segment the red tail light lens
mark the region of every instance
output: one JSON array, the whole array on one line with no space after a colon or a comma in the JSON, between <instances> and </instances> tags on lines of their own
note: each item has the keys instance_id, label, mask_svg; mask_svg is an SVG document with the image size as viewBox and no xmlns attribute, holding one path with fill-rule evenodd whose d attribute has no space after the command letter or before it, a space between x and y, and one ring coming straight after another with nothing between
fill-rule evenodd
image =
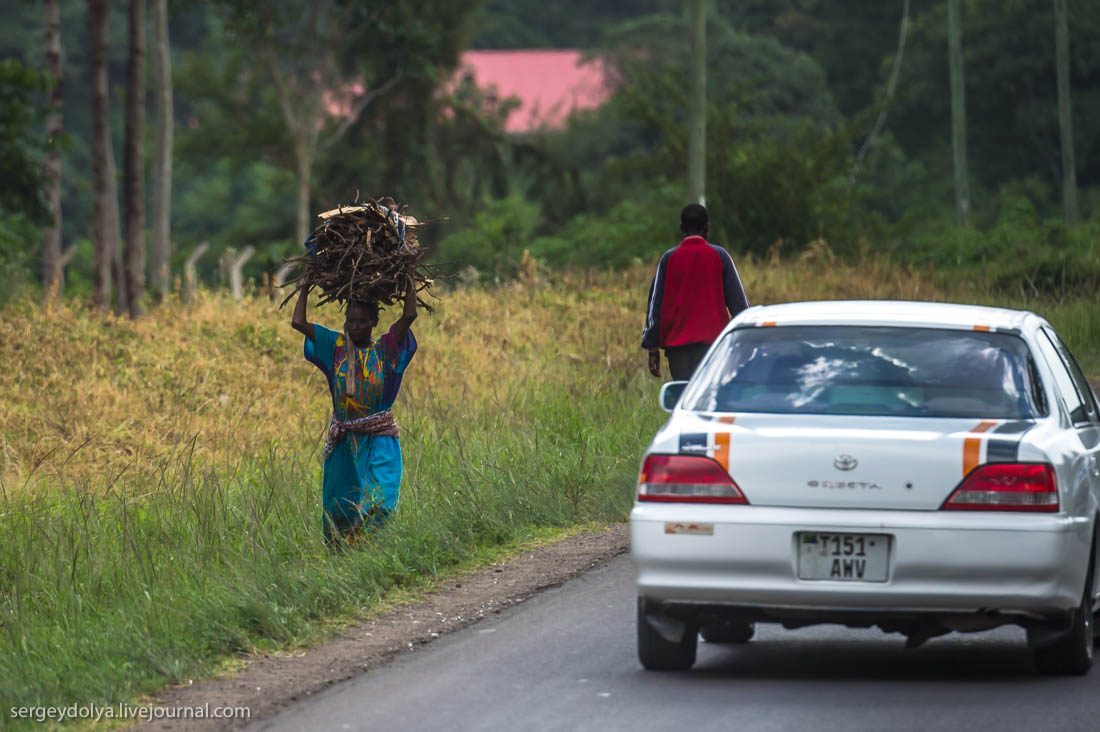
<instances>
[{"instance_id":1,"label":"red tail light lens","mask_svg":"<svg viewBox=\"0 0 1100 732\"><path fill-rule=\"evenodd\" d=\"M994 464L980 466L971 472L955 490L942 507L946 510L985 510L1055 512L1059 510L1059 500L1055 472L1050 464L1027 463L1023 464Z\"/></svg>"},{"instance_id":2,"label":"red tail light lens","mask_svg":"<svg viewBox=\"0 0 1100 732\"><path fill-rule=\"evenodd\" d=\"M732 479L719 463L707 457L678 455L648 455L638 478L638 501L744 504L748 502Z\"/></svg>"}]
</instances>

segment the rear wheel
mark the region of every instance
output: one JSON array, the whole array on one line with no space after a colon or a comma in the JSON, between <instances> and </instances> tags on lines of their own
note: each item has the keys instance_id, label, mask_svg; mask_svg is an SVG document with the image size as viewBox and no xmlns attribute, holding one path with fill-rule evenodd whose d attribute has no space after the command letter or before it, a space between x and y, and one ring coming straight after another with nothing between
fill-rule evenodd
<instances>
[{"instance_id":1,"label":"rear wheel","mask_svg":"<svg viewBox=\"0 0 1100 732\"><path fill-rule=\"evenodd\" d=\"M753 638L755 631L755 624L750 622L735 622L729 621L707 625L702 628L700 634L704 640L710 643L746 643Z\"/></svg>"},{"instance_id":2,"label":"rear wheel","mask_svg":"<svg viewBox=\"0 0 1100 732\"><path fill-rule=\"evenodd\" d=\"M655 629L646 618L645 603L642 598L638 598L637 607L637 650L640 663L648 670L686 670L692 666L696 658L698 633L696 627L689 622L685 628L682 639L678 642L670 642Z\"/></svg>"},{"instance_id":3,"label":"rear wheel","mask_svg":"<svg viewBox=\"0 0 1100 732\"><path fill-rule=\"evenodd\" d=\"M1085 675L1093 664L1094 623L1092 595L1093 587L1093 565L1091 559L1086 584L1080 606L1074 612L1070 631L1060 640L1051 646L1035 649L1034 656L1036 666L1041 673L1055 675Z\"/></svg>"}]
</instances>

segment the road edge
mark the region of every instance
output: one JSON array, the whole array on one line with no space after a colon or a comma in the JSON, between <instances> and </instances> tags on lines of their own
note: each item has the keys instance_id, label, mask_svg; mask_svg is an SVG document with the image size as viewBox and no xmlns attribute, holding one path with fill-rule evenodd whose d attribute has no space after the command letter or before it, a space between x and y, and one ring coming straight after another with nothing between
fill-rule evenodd
<instances>
[{"instance_id":1,"label":"road edge","mask_svg":"<svg viewBox=\"0 0 1100 732\"><path fill-rule=\"evenodd\" d=\"M605 563L628 551L629 527L623 522L598 531L586 531L524 552L510 560L441 580L439 589L414 602L400 604L317 645L298 653L256 656L246 659L247 667L232 676L207 679L189 685L169 687L154 695L154 719L133 728L145 732L156 730L235 730L271 717L297 701L386 664L400 654L411 652L443 635L463 628ZM248 708L248 718L218 719L183 718L189 713L197 716L211 709Z\"/></svg>"}]
</instances>

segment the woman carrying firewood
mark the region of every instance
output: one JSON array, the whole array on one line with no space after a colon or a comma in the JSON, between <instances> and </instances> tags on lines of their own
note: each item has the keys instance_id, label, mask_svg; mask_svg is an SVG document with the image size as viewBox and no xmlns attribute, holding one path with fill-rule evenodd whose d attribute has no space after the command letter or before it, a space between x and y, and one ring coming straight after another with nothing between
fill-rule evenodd
<instances>
[{"instance_id":1,"label":"woman carrying firewood","mask_svg":"<svg viewBox=\"0 0 1100 732\"><path fill-rule=\"evenodd\" d=\"M325 441L322 502L325 539L331 545L342 540L354 543L363 532L380 528L396 509L403 468L398 428L390 408L397 395L405 369L418 347L410 327L417 316L417 294L413 276L407 277L402 314L382 337L372 341L372 333L379 321L379 304L372 300L350 300L347 306L343 334L308 321L306 313L309 285L302 286L293 313L292 326L305 335L304 356L325 374L333 401L333 412Z\"/></svg>"}]
</instances>

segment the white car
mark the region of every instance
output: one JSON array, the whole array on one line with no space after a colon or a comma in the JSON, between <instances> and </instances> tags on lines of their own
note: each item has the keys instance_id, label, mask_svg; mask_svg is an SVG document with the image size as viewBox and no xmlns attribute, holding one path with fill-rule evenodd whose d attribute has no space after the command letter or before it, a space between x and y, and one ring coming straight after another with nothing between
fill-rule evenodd
<instances>
[{"instance_id":1,"label":"white car","mask_svg":"<svg viewBox=\"0 0 1100 732\"><path fill-rule=\"evenodd\" d=\"M753 307L739 314L721 334L689 381L664 384L660 402L672 414L646 451L631 517L631 548L637 571L639 659L646 669L688 669L695 661L698 634L715 643L749 641L756 622L781 623L787 629L825 622L904 633L910 647L951 631L978 631L1014 623L1024 628L1040 672L1084 675L1092 664L1096 602L1095 561L1100 491L1100 418L1095 397L1075 361L1046 320L1030 312L937 303L836 301Z\"/></svg>"}]
</instances>

